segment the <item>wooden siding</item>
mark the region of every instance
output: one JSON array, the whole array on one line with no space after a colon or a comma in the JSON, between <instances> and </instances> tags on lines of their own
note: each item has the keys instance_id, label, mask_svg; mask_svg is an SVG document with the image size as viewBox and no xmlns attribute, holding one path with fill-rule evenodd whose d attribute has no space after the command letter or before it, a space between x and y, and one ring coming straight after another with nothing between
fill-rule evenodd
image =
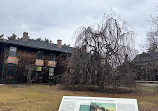
<instances>
[{"instance_id":1,"label":"wooden siding","mask_svg":"<svg viewBox=\"0 0 158 111\"><path fill-rule=\"evenodd\" d=\"M7 44L2 44L0 47L5 47L5 53L1 54L0 63L0 80L2 76L2 64L4 63L3 80L4 78L3 83L8 83L8 80L6 79L10 78L7 76L7 63L12 63L16 64L16 70L15 68L16 73L15 77L16 81L20 81L17 83L22 83L26 82L26 76L25 72L27 72L24 67L25 65L23 64L27 64L29 63L33 64L35 68L33 72L33 76L37 75L36 74L36 66L38 65L42 66L42 75L46 76L49 75L48 69L50 68L48 67L59 67L58 60L59 62L59 56L61 53L62 52L52 51L45 50L39 49L31 48L20 46L13 45ZM9 56L10 46L17 47L16 57ZM37 51L42 51L44 55L42 61L41 59L42 63L40 61L40 64L37 64L37 57ZM54 52L56 56L55 61L51 61L49 55L50 57L50 53ZM55 68L55 76L57 76L57 74L60 74L62 70L61 68ZM4 57L5 54L5 59ZM44 77L47 78L49 77ZM4 59L4 62L3 61ZM57 70L59 71L56 71Z\"/></svg>"}]
</instances>

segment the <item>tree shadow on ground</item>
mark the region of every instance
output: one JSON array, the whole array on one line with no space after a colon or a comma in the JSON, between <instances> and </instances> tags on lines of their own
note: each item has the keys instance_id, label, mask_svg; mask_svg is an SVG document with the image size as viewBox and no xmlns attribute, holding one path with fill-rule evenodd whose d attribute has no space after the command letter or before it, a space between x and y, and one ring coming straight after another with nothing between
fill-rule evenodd
<instances>
[{"instance_id":1,"label":"tree shadow on ground","mask_svg":"<svg viewBox=\"0 0 158 111\"><path fill-rule=\"evenodd\" d=\"M64 90L77 91L81 91L96 92L100 93L113 94L125 94L136 93L138 90L125 87L115 89L113 88L100 89L99 87L95 86L89 86L83 85L85 86L81 85L77 85L73 86L63 86L60 88Z\"/></svg>"}]
</instances>

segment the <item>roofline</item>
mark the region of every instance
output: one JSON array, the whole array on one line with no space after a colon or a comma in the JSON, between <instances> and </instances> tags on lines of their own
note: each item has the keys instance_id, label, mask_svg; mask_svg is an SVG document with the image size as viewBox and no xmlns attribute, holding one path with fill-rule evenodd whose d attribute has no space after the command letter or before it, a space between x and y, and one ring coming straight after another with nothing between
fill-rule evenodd
<instances>
[{"instance_id":1,"label":"roofline","mask_svg":"<svg viewBox=\"0 0 158 111\"><path fill-rule=\"evenodd\" d=\"M29 48L39 49L52 51L61 52L67 53L71 54L71 52L60 51L56 50L51 50L43 48L40 48L32 46L23 45L12 43L8 43L8 41L6 41L2 40L1 42L0 40L0 43L9 44L16 45L17 46L21 46ZM69 47L72 48L74 47ZM55 43L54 45L56 45ZM66 47L68 47L67 45ZM63 45L62 44L62 46L63 46Z\"/></svg>"}]
</instances>

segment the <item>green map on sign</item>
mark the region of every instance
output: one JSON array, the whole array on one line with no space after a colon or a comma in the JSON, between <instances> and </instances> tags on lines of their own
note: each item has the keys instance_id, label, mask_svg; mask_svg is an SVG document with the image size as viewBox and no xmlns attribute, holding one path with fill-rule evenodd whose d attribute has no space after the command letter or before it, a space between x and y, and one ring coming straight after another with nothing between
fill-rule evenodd
<instances>
[{"instance_id":1,"label":"green map on sign","mask_svg":"<svg viewBox=\"0 0 158 111\"><path fill-rule=\"evenodd\" d=\"M80 107L79 111L90 111L90 105L80 105Z\"/></svg>"}]
</instances>

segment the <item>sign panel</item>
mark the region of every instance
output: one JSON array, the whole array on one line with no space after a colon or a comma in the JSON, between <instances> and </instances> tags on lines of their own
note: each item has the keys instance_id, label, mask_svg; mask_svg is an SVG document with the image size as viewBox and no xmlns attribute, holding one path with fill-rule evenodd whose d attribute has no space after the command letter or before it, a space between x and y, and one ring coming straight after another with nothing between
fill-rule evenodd
<instances>
[{"instance_id":1,"label":"sign panel","mask_svg":"<svg viewBox=\"0 0 158 111\"><path fill-rule=\"evenodd\" d=\"M48 61L48 66L52 67L56 67L56 61Z\"/></svg>"},{"instance_id":2,"label":"sign panel","mask_svg":"<svg viewBox=\"0 0 158 111\"><path fill-rule=\"evenodd\" d=\"M116 98L112 98L98 97L87 97L71 96L63 96L63 99L62 100L58 111L138 111L138 109L137 100L135 99Z\"/></svg>"},{"instance_id":3,"label":"sign panel","mask_svg":"<svg viewBox=\"0 0 158 111\"><path fill-rule=\"evenodd\" d=\"M7 60L6 59L6 63L9 63L18 64L19 59L17 57L9 56Z\"/></svg>"},{"instance_id":4,"label":"sign panel","mask_svg":"<svg viewBox=\"0 0 158 111\"><path fill-rule=\"evenodd\" d=\"M35 64L35 65L39 66L43 66L44 65L44 61L39 59L36 59Z\"/></svg>"}]
</instances>

